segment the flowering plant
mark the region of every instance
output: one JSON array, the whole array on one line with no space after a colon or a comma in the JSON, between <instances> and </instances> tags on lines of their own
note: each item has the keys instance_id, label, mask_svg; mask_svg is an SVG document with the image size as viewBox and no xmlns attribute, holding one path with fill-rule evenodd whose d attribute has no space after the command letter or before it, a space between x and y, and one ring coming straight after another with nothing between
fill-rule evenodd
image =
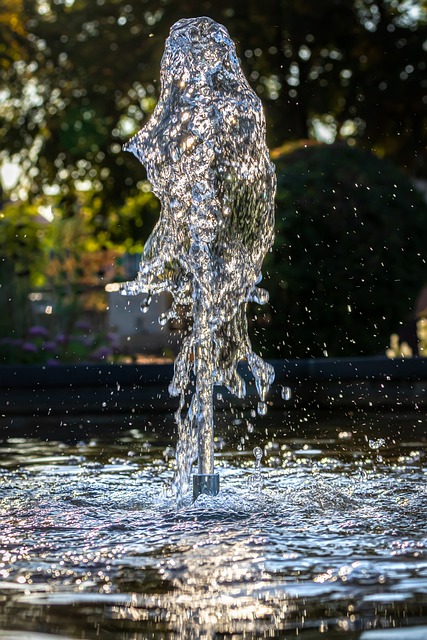
<instances>
[{"instance_id":1,"label":"flowering plant","mask_svg":"<svg viewBox=\"0 0 427 640\"><path fill-rule=\"evenodd\" d=\"M31 326L24 337L19 339L13 338L0 338L0 364L42 364L53 365L63 362L73 363L82 362L110 362L114 360L117 348L117 339L115 334L95 332L89 324L83 321L76 324L73 332L68 335L59 333L52 335L45 327L37 325Z\"/></svg>"}]
</instances>

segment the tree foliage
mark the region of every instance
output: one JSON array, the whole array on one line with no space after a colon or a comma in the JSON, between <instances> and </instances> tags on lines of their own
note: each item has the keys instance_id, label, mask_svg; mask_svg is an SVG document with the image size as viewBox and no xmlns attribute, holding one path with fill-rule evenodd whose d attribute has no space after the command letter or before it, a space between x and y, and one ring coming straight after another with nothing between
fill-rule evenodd
<instances>
[{"instance_id":1,"label":"tree foliage","mask_svg":"<svg viewBox=\"0 0 427 640\"><path fill-rule=\"evenodd\" d=\"M235 41L246 76L263 101L266 113L268 142L272 148L300 139L333 138L389 158L406 171L422 177L426 169L427 115L426 47L427 19L423 0L234 0L94 0L4 0L0 13L0 162L13 162L20 167L19 181L7 196L38 205L55 205L57 220L83 216L87 233L99 248L140 246L152 228L159 208L148 188L143 167L131 155L122 152L122 144L142 126L154 108L159 92L159 68L165 40L172 24L180 18L206 14L225 25ZM311 213L299 203L297 217L292 189L309 179L297 157L279 163L280 205L279 240L304 253L316 249L320 232L331 235L330 245L341 252L337 234L348 223L349 233L358 232L353 217L354 183L342 177L338 218L323 197L333 178L319 168L310 189L319 189L318 197L311 193L310 206L330 213L314 216L311 225L304 226ZM296 284L298 261L294 256L290 271L281 276L288 288L286 317L297 318L291 291L312 291L320 305L321 294L315 287L333 281L333 266L327 267L326 252L320 280L316 269L298 272L303 282ZM415 277L397 242L386 256L396 260L395 279L400 268L408 288L392 300L384 331L395 322L412 295ZM385 191L374 207L373 201L365 227L374 233L376 224L386 232L385 212L393 211L392 226L400 225L396 204L409 213L403 197L388 201ZM363 313L385 315L375 302L359 307L337 292L335 303L356 309L346 321ZM367 236L361 235L357 250L359 262L368 272L373 259ZM340 353L347 338L342 337L326 341L331 352ZM299 224L306 248L291 235ZM382 339L379 333L369 344L377 349ZM373 264L381 281L386 268ZM355 345L354 352L367 348L369 340ZM342 191L344 184L350 190L347 201ZM324 350L319 336L317 351ZM277 294L282 287L271 283ZM365 163L366 156L353 156ZM292 345L295 354L302 351Z\"/></svg>"},{"instance_id":2,"label":"tree foliage","mask_svg":"<svg viewBox=\"0 0 427 640\"><path fill-rule=\"evenodd\" d=\"M266 334L270 344L270 353L288 357L346 356L385 352L390 336L409 315L415 304L416 297L427 278L425 239L427 235L427 206L406 176L389 162L379 159L372 154L340 143L332 145L314 145L295 150L278 160L278 206L276 218L277 238L266 268L268 274L266 287L271 293L270 327Z\"/></svg>"},{"instance_id":3,"label":"tree foliage","mask_svg":"<svg viewBox=\"0 0 427 640\"><path fill-rule=\"evenodd\" d=\"M132 157L122 152L121 144L139 129L154 107L159 92L158 75L164 43L171 25L181 17L206 14L225 24L235 40L247 77L265 103L270 145L317 135L323 125L329 135L344 138L389 157L416 174L425 170L426 117L425 44L427 37L426 17L421 2L404 0L311 0L263 0L212 1L132 0L12 0L0 21L4 43L1 52L3 63L1 82L0 130L3 142L2 158L14 158L22 165L20 196L26 191L32 195L51 193L52 188L72 194L83 185L102 202L95 215L96 228L112 231L110 217L125 198L137 192L145 172ZM120 234L120 227L114 231L116 241Z\"/></svg>"},{"instance_id":4,"label":"tree foliage","mask_svg":"<svg viewBox=\"0 0 427 640\"><path fill-rule=\"evenodd\" d=\"M0 212L0 306L2 310L0 317L0 336L18 334L24 332L31 322L31 312L28 296L31 288L38 284L38 275L43 269L43 257L42 244L45 230L40 222L36 205L29 205L25 203L9 203Z\"/></svg>"}]
</instances>

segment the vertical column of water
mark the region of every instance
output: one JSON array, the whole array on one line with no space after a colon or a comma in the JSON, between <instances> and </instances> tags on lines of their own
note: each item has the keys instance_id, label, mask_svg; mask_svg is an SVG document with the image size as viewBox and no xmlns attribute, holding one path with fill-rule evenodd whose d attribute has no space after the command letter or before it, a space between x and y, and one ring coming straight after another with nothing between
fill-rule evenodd
<instances>
[{"instance_id":1,"label":"vertical column of water","mask_svg":"<svg viewBox=\"0 0 427 640\"><path fill-rule=\"evenodd\" d=\"M196 396L198 404L196 415L198 439L198 474L212 474L214 470L213 453L214 449L213 444L213 375L212 348L212 336L209 326L207 315L207 310L197 286L195 286L195 308L194 313L197 326L195 349Z\"/></svg>"},{"instance_id":2,"label":"vertical column of water","mask_svg":"<svg viewBox=\"0 0 427 640\"><path fill-rule=\"evenodd\" d=\"M169 388L172 395L181 396L177 418L178 431L176 489L179 496L187 490L193 461L198 457L198 473L193 476L194 497L204 492L215 496L219 489L219 478L214 472L213 437L213 386L222 384L241 398L245 393L245 384L236 371L239 360L247 360L263 402L275 375L272 367L253 352L248 335L245 311L247 301L266 302L269 295L256 287L260 279L262 262L273 241L275 174L265 141L265 125L261 102L248 84L240 68L234 45L226 29L208 17L179 20L172 28L166 43L161 69L161 92L158 104L144 128L125 145L146 167L148 177L162 204L160 218L145 246L137 279L124 285L121 292L126 295L153 294L168 290L175 300L167 318L184 312L190 326L175 362L174 376ZM192 369L195 375L195 388L186 418L182 415L192 384Z\"/></svg>"},{"instance_id":3,"label":"vertical column of water","mask_svg":"<svg viewBox=\"0 0 427 640\"><path fill-rule=\"evenodd\" d=\"M219 491L219 475L214 473L214 426L213 403L213 377L214 373L213 356L213 338L208 315L209 306L203 299L203 294L198 285L194 286L194 321L196 326L195 345L195 354L196 398L197 406L196 415L197 437L198 473L193 475L193 498L196 499L200 494L204 493L215 496Z\"/></svg>"}]
</instances>

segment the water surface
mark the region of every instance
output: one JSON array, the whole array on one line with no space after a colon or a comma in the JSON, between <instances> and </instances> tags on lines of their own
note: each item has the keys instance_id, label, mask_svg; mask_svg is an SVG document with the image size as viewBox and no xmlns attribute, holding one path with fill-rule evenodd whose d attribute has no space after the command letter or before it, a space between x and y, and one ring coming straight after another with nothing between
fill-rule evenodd
<instances>
[{"instance_id":1,"label":"water surface","mask_svg":"<svg viewBox=\"0 0 427 640\"><path fill-rule=\"evenodd\" d=\"M55 437L21 438L11 433L0 445L0 638L92 638L139 640L147 638L315 638L326 631L333 638L421 640L427 637L427 514L425 417L414 414L401 419L391 415L380 418L337 415L326 419L288 412L257 420L249 415L224 416L219 422L215 464L221 476L221 494L215 498L202 496L193 504L189 495L178 508L170 494L174 465L170 424L143 417L120 433L100 434L93 425L82 430L56 425ZM261 446L264 452L259 473L255 469L254 446ZM82 441L74 433L84 432Z\"/></svg>"}]
</instances>

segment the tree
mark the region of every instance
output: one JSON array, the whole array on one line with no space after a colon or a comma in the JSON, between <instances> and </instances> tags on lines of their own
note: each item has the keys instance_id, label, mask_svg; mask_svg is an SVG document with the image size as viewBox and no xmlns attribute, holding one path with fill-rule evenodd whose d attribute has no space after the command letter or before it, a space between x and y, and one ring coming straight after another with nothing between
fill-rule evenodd
<instances>
[{"instance_id":1,"label":"tree","mask_svg":"<svg viewBox=\"0 0 427 640\"><path fill-rule=\"evenodd\" d=\"M7 336L15 337L21 335L31 325L31 308L28 296L32 287L38 284L37 277L43 267L42 253L42 239L46 230L46 225L41 224L37 210L37 206L19 203L15 204L11 203L3 207L0 213L0 303L2 311L0 318L0 337Z\"/></svg>"},{"instance_id":2,"label":"tree","mask_svg":"<svg viewBox=\"0 0 427 640\"><path fill-rule=\"evenodd\" d=\"M13 64L25 58L29 49L26 37L27 36L24 23L25 21L22 0L9 0L6 6L0 8L0 69L4 72L9 70Z\"/></svg>"},{"instance_id":3,"label":"tree","mask_svg":"<svg viewBox=\"0 0 427 640\"><path fill-rule=\"evenodd\" d=\"M427 16L422 0L311 0L234 0L184 0L179 3L169 0L9 0L0 17L1 44L0 49L0 134L3 140L0 161L15 161L21 168L19 184L7 196L40 205L60 201L56 216L66 219L85 207L85 222L98 247L141 245L149 233L157 214L156 203L145 180L144 168L130 155L122 152L122 144L142 126L154 107L159 91L159 68L165 40L171 26L178 18L206 14L226 25L236 44L246 75L262 99L266 110L268 140L272 147L303 138L340 139L390 159L411 174L423 176L426 164L427 125L426 118L425 43L427 39Z\"/></svg>"},{"instance_id":4,"label":"tree","mask_svg":"<svg viewBox=\"0 0 427 640\"><path fill-rule=\"evenodd\" d=\"M151 111L156 101L153 80L146 68L150 53L151 41L148 37L151 31L148 2L138 4L142 13L134 26L133 14L127 15L129 5L123 2L98 3L78 0L74 3L48 2L23 2L25 27L27 31L27 57L11 64L3 75L4 102L0 110L0 129L4 143L3 159L17 160L21 168L21 182L15 192L18 197L56 196L60 193L68 205L61 214L67 217L73 210L72 202L84 198L87 207L91 208L94 233L100 237L100 243L126 244L129 240L141 240L137 233L141 225L134 223L130 239L128 225L115 224L118 210L127 198L145 189L143 168L121 150L122 142L138 129L147 113ZM151 212L155 206L146 195L145 202ZM143 72L142 82L137 79L140 68ZM145 51L141 56L141 41Z\"/></svg>"},{"instance_id":5,"label":"tree","mask_svg":"<svg viewBox=\"0 0 427 640\"><path fill-rule=\"evenodd\" d=\"M267 113L269 143L274 147L286 141L316 136L320 125L327 126L330 136L337 136L392 158L413 173L422 173L425 166L426 119L425 52L423 48L427 37L427 20L420 3L403 0L308 0L302 4L299 0L256 0L185 2L142 0L66 0L15 0L0 23L5 39L1 84L0 131L4 144L1 158L13 158L22 166L20 197L26 191L30 197L55 191L72 194L84 187L100 204L94 217L96 227L114 242L125 240L119 225L111 224L110 217L125 198L136 193L144 179L144 171L132 157L121 150L122 143L140 128L157 102L160 59L170 26L179 18L205 13L226 25L236 42L245 72L262 99Z\"/></svg>"},{"instance_id":6,"label":"tree","mask_svg":"<svg viewBox=\"0 0 427 640\"><path fill-rule=\"evenodd\" d=\"M266 263L266 287L271 293L270 329L264 333L264 339L268 339L270 356L290 357L351 356L385 352L391 333L396 332L403 321L409 319L418 293L427 280L427 266L425 254L425 240L427 233L427 206L406 176L388 161L379 159L372 154L340 143L332 145L312 145L284 155L277 161L278 185L276 225L277 235L275 245Z\"/></svg>"}]
</instances>

